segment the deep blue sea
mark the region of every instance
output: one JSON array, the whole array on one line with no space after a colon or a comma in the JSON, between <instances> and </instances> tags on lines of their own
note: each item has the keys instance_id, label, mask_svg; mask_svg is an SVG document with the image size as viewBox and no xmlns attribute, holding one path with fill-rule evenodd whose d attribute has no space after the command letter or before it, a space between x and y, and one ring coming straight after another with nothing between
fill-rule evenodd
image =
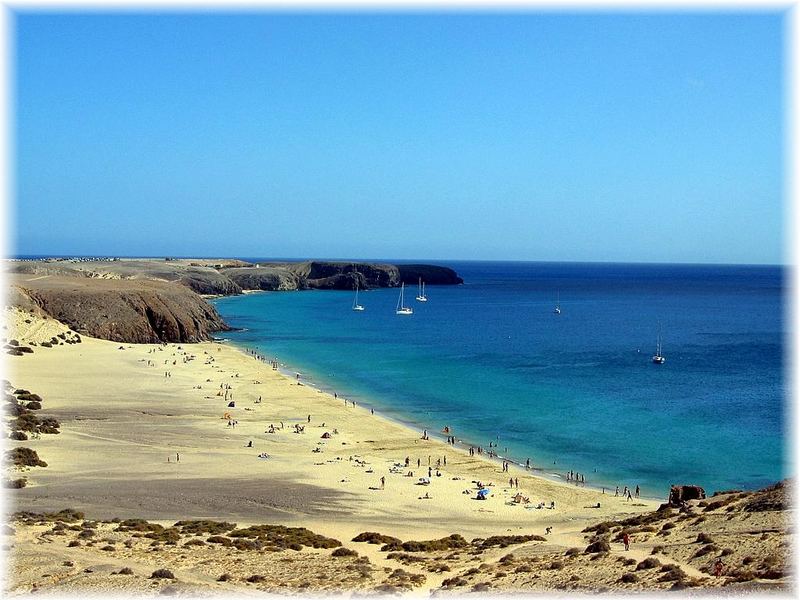
<instances>
[{"instance_id":1,"label":"deep blue sea","mask_svg":"<svg viewBox=\"0 0 800 600\"><path fill-rule=\"evenodd\" d=\"M647 495L665 497L671 483L699 484L708 491L765 486L789 475L788 392L784 272L781 267L549 263L447 262L466 280L462 286L427 286L428 303L415 302L416 287L407 290L407 303L414 307L413 316L396 316L398 289L381 289L359 293L365 312L352 312L352 291L267 292L215 300L216 307L230 325L244 330L225 334L226 339L278 359L316 386L339 393L388 416L435 432L449 424L464 441L485 446L497 441L499 452L554 474L574 470L585 474L589 485L640 485ZM666 364L651 363L660 328ZM557 296L563 313L553 314Z\"/></svg>"}]
</instances>

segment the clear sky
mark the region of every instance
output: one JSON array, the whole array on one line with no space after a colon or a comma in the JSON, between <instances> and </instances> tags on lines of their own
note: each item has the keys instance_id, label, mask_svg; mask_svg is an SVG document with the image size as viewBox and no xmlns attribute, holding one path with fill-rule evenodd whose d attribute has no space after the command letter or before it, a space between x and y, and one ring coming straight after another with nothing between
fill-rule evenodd
<instances>
[{"instance_id":1,"label":"clear sky","mask_svg":"<svg viewBox=\"0 0 800 600\"><path fill-rule=\"evenodd\" d=\"M434 13L350 13L62 14L33 11L16 13L15 142L17 254L167 255L767 263L783 263L783 72L784 13Z\"/></svg>"}]
</instances>

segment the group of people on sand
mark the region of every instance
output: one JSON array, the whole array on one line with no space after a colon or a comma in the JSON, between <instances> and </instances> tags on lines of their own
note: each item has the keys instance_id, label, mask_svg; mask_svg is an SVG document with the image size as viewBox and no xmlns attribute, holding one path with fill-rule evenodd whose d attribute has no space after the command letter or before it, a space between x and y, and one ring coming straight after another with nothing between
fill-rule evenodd
<instances>
[{"instance_id":1,"label":"group of people on sand","mask_svg":"<svg viewBox=\"0 0 800 600\"><path fill-rule=\"evenodd\" d=\"M252 356L256 360L269 364L273 370L278 370L278 361L277 357L270 359L260 354L253 350L247 349L246 352Z\"/></svg>"},{"instance_id":2,"label":"group of people on sand","mask_svg":"<svg viewBox=\"0 0 800 600\"><path fill-rule=\"evenodd\" d=\"M628 486L624 486L622 493L622 497L628 502L634 498L640 498L640 489L638 485L636 485L632 495L632 490ZM620 493L619 486L616 486L615 491L615 497L619 497Z\"/></svg>"},{"instance_id":3,"label":"group of people on sand","mask_svg":"<svg viewBox=\"0 0 800 600\"><path fill-rule=\"evenodd\" d=\"M585 475L571 470L565 474L565 476L567 481L573 482L577 485L585 485Z\"/></svg>"}]
</instances>

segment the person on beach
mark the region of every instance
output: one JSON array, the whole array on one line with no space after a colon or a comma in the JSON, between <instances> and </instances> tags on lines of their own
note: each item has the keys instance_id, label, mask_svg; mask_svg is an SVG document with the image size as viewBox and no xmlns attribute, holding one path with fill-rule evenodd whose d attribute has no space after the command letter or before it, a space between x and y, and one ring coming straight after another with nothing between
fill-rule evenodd
<instances>
[{"instance_id":1,"label":"person on beach","mask_svg":"<svg viewBox=\"0 0 800 600\"><path fill-rule=\"evenodd\" d=\"M421 465L421 460L419 457L417 460L417 463L418 469Z\"/></svg>"},{"instance_id":2,"label":"person on beach","mask_svg":"<svg viewBox=\"0 0 800 600\"><path fill-rule=\"evenodd\" d=\"M723 569L723 564L721 560L722 559L717 559L717 560L714 566L714 573L716 577L721 577Z\"/></svg>"},{"instance_id":3,"label":"person on beach","mask_svg":"<svg viewBox=\"0 0 800 600\"><path fill-rule=\"evenodd\" d=\"M631 491L629 490L628 489L627 497L627 501L631 501L632 499Z\"/></svg>"},{"instance_id":4,"label":"person on beach","mask_svg":"<svg viewBox=\"0 0 800 600\"><path fill-rule=\"evenodd\" d=\"M618 497L619 495L619 488L620 487L616 486L615 491L615 497Z\"/></svg>"},{"instance_id":5,"label":"person on beach","mask_svg":"<svg viewBox=\"0 0 800 600\"><path fill-rule=\"evenodd\" d=\"M176 452L176 462L180 462L180 457L179 453Z\"/></svg>"},{"instance_id":6,"label":"person on beach","mask_svg":"<svg viewBox=\"0 0 800 600\"><path fill-rule=\"evenodd\" d=\"M630 540L629 535L626 531L623 535L623 542L625 551L628 551L629 549Z\"/></svg>"},{"instance_id":7,"label":"person on beach","mask_svg":"<svg viewBox=\"0 0 800 600\"><path fill-rule=\"evenodd\" d=\"M309 414L307 418L308 423L312 422L311 421L311 415Z\"/></svg>"},{"instance_id":8,"label":"person on beach","mask_svg":"<svg viewBox=\"0 0 800 600\"><path fill-rule=\"evenodd\" d=\"M514 486L513 478L510 478L509 481L509 487L511 488L515 487Z\"/></svg>"},{"instance_id":9,"label":"person on beach","mask_svg":"<svg viewBox=\"0 0 800 600\"><path fill-rule=\"evenodd\" d=\"M380 480L381 482L381 489L384 489L385 487L385 478L383 475Z\"/></svg>"},{"instance_id":10,"label":"person on beach","mask_svg":"<svg viewBox=\"0 0 800 600\"><path fill-rule=\"evenodd\" d=\"M518 478L514 477L515 485L516 489L519 489L519 483Z\"/></svg>"},{"instance_id":11,"label":"person on beach","mask_svg":"<svg viewBox=\"0 0 800 600\"><path fill-rule=\"evenodd\" d=\"M636 485L635 492L635 497L638 498L639 498L640 494L640 489L638 485Z\"/></svg>"}]
</instances>

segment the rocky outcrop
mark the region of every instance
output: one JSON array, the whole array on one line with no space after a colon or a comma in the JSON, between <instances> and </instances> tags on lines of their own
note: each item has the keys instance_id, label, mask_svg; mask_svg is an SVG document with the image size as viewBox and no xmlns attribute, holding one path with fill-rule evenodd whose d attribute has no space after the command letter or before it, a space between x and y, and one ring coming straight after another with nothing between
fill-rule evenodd
<instances>
[{"instance_id":1,"label":"rocky outcrop","mask_svg":"<svg viewBox=\"0 0 800 600\"><path fill-rule=\"evenodd\" d=\"M670 491L668 503L669 506L677 507L681 506L686 502L690 500L701 500L706 498L706 494L703 487L692 485L672 485Z\"/></svg>"},{"instance_id":2,"label":"rocky outcrop","mask_svg":"<svg viewBox=\"0 0 800 600\"><path fill-rule=\"evenodd\" d=\"M360 288L381 287L394 287L400 284L399 270L396 266L388 264L335 262L323 261L307 261L298 263L287 263L283 266L300 277L308 288L317 289L353 289L357 281Z\"/></svg>"},{"instance_id":3,"label":"rocky outcrop","mask_svg":"<svg viewBox=\"0 0 800 600\"><path fill-rule=\"evenodd\" d=\"M423 264L400 264L396 268L399 270L401 281L407 284L415 284L421 279L427 285L456 285L463 284L463 279L452 269L440 266Z\"/></svg>"},{"instance_id":4,"label":"rocky outcrop","mask_svg":"<svg viewBox=\"0 0 800 600\"><path fill-rule=\"evenodd\" d=\"M224 274L229 280L242 290L284 291L302 289L306 286L299 276L284 268L268 266L224 269Z\"/></svg>"},{"instance_id":5,"label":"rocky outcrop","mask_svg":"<svg viewBox=\"0 0 800 600\"><path fill-rule=\"evenodd\" d=\"M208 295L236 295L242 293L242 287L229 277L210 267L189 267L179 278L174 281L188 287L199 294Z\"/></svg>"},{"instance_id":6,"label":"rocky outcrop","mask_svg":"<svg viewBox=\"0 0 800 600\"><path fill-rule=\"evenodd\" d=\"M109 340L132 343L195 342L210 339L211 332L229 329L213 307L186 287L158 281L49 277L37 280L12 279L12 286L16 288L15 294L21 294L50 316L65 324L78 333Z\"/></svg>"}]
</instances>

